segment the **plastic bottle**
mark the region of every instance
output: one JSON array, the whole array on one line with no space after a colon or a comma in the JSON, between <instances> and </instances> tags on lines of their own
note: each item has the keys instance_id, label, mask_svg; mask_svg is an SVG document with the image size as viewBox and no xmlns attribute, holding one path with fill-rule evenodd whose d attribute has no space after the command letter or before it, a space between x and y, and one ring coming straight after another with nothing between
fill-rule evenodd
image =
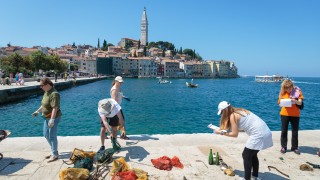
<instances>
[{"instance_id":1,"label":"plastic bottle","mask_svg":"<svg viewBox=\"0 0 320 180\"><path fill-rule=\"evenodd\" d=\"M215 163L216 165L220 165L220 159L218 151L216 154L216 158Z\"/></svg>"},{"instance_id":2,"label":"plastic bottle","mask_svg":"<svg viewBox=\"0 0 320 180\"><path fill-rule=\"evenodd\" d=\"M209 159L208 161L209 165L213 165L214 163L213 159L212 148L211 150L210 148Z\"/></svg>"}]
</instances>

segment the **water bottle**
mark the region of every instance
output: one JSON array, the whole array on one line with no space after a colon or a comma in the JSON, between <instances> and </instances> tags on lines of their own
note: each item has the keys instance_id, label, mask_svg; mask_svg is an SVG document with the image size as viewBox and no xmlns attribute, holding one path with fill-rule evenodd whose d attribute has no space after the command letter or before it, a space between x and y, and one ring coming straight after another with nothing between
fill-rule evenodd
<instances>
[{"instance_id":1,"label":"water bottle","mask_svg":"<svg viewBox=\"0 0 320 180\"><path fill-rule=\"evenodd\" d=\"M214 163L213 158L212 149L210 149L209 158L209 162L208 160L209 164L209 165L213 165Z\"/></svg>"}]
</instances>

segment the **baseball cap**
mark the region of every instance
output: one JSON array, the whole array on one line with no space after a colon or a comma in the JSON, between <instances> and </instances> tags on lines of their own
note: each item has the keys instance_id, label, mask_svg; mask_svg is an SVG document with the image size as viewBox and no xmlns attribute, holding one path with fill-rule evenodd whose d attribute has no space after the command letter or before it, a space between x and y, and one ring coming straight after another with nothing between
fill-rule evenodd
<instances>
[{"instance_id":1,"label":"baseball cap","mask_svg":"<svg viewBox=\"0 0 320 180\"><path fill-rule=\"evenodd\" d=\"M122 82L124 82L122 77L121 76L117 76L115 79L115 81Z\"/></svg>"},{"instance_id":2,"label":"baseball cap","mask_svg":"<svg viewBox=\"0 0 320 180\"><path fill-rule=\"evenodd\" d=\"M217 115L220 115L223 110L229 106L231 105L226 101L223 101L219 103L218 107L218 111Z\"/></svg>"}]
</instances>

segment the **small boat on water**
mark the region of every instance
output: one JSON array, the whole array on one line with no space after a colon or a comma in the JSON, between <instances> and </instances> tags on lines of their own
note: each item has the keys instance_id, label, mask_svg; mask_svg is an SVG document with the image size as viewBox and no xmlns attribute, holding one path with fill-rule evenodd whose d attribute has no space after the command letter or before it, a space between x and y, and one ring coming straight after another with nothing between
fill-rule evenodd
<instances>
[{"instance_id":1,"label":"small boat on water","mask_svg":"<svg viewBox=\"0 0 320 180\"><path fill-rule=\"evenodd\" d=\"M172 82L168 80L164 79L159 79L158 83L161 84L166 84L170 83L171 85Z\"/></svg>"},{"instance_id":2,"label":"small boat on water","mask_svg":"<svg viewBox=\"0 0 320 180\"><path fill-rule=\"evenodd\" d=\"M194 84L193 82L193 78L191 81L192 82L186 82L186 86L189 87L193 88L198 87L198 84Z\"/></svg>"},{"instance_id":3,"label":"small boat on water","mask_svg":"<svg viewBox=\"0 0 320 180\"><path fill-rule=\"evenodd\" d=\"M289 78L278 75L271 75L273 76L267 75L263 75L265 76L255 76L255 81L261 83L268 83L281 82L286 79L287 79Z\"/></svg>"}]
</instances>

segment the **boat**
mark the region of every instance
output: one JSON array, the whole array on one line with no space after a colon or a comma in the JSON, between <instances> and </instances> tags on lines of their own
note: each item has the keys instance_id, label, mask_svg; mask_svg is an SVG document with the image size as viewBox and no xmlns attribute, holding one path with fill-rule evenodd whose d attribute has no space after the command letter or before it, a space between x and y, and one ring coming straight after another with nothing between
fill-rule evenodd
<instances>
[{"instance_id":1,"label":"boat","mask_svg":"<svg viewBox=\"0 0 320 180\"><path fill-rule=\"evenodd\" d=\"M278 75L271 75L273 76L268 75L264 75L262 76L255 76L255 81L261 83L268 83L281 82L286 79L288 79L288 78Z\"/></svg>"},{"instance_id":2,"label":"boat","mask_svg":"<svg viewBox=\"0 0 320 180\"><path fill-rule=\"evenodd\" d=\"M171 85L172 82L168 80L164 79L159 79L158 83L161 84L166 84L170 83Z\"/></svg>"},{"instance_id":3,"label":"boat","mask_svg":"<svg viewBox=\"0 0 320 180\"><path fill-rule=\"evenodd\" d=\"M198 84L194 84L193 82L193 78L191 81L192 82L186 82L186 86L192 88L198 87Z\"/></svg>"}]
</instances>

